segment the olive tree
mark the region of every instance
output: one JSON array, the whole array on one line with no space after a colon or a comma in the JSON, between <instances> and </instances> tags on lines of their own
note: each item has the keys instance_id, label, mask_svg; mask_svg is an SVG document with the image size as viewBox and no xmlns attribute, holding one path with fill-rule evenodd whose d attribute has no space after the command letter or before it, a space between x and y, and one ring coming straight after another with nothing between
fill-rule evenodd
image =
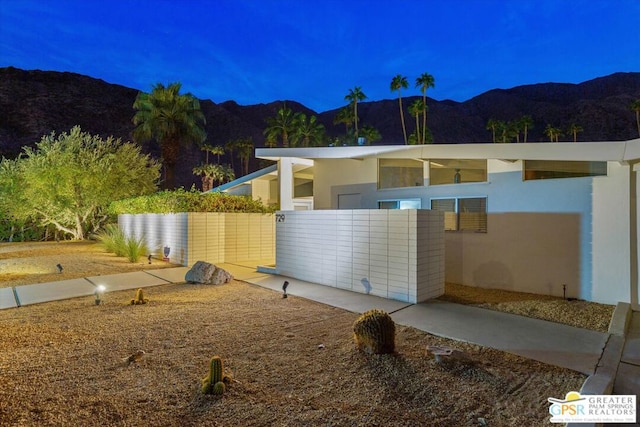
<instances>
[{"instance_id":1,"label":"olive tree","mask_svg":"<svg viewBox=\"0 0 640 427\"><path fill-rule=\"evenodd\" d=\"M142 154L139 146L109 137L105 139L82 131L77 125L68 133L46 135L33 148L27 146L16 160L2 159L0 170L0 209L13 220L31 220L43 227L53 227L76 240L83 240L89 232L95 231L108 220L107 208L111 201L156 192L160 173L160 165L148 155Z\"/></svg>"}]
</instances>

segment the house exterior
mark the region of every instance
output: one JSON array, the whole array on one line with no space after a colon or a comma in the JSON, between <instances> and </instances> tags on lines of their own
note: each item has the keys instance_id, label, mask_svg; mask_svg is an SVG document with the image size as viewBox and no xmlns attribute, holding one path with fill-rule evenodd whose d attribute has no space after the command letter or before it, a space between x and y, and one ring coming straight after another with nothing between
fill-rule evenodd
<instances>
[{"instance_id":1,"label":"house exterior","mask_svg":"<svg viewBox=\"0 0 640 427\"><path fill-rule=\"evenodd\" d=\"M256 149L256 157L277 161L278 200L282 211L294 210L296 174L303 170L307 178L312 176L313 210L364 209L429 209L443 211L445 218L445 281L472 286L563 296L610 304L627 301L638 310L638 235L637 172L640 159L640 138L636 140L575 143L477 144L442 144L411 146L374 146Z\"/></svg>"},{"instance_id":2,"label":"house exterior","mask_svg":"<svg viewBox=\"0 0 640 427\"><path fill-rule=\"evenodd\" d=\"M266 206L277 206L279 202L279 176L277 164L275 164L244 176L232 181L211 189L212 192L222 192L233 195L249 196L255 200L260 200ZM313 161L309 160L299 159L296 163L292 163L290 167L292 174L292 192L290 196L290 204L293 210L313 210L313 176L308 171L313 165Z\"/></svg>"}]
</instances>

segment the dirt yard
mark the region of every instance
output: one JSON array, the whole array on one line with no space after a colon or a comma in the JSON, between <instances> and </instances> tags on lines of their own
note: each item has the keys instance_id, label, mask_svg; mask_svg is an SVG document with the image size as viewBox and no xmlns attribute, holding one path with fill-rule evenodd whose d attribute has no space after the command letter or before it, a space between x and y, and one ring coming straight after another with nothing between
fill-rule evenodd
<instances>
[{"instance_id":1,"label":"dirt yard","mask_svg":"<svg viewBox=\"0 0 640 427\"><path fill-rule=\"evenodd\" d=\"M103 305L95 306L93 296L0 311L0 426L144 426L482 426L549 425L547 397L562 397L569 391L580 389L584 375L490 349L435 337L412 328L397 326L395 355L366 356L355 349L351 327L359 315L292 296L283 300L280 293L236 281L218 286L175 284L145 289L148 304L130 306L135 291L108 293ZM104 253L92 244L54 244L0 245L0 284L8 286L149 268L146 259L136 265ZM200 382L213 355L221 356L234 379L222 397L200 394ZM468 353L470 359L439 365L425 349L429 345L450 346ZM491 299L473 300L464 286L452 298L466 298L466 303L482 303ZM140 349L147 354L129 365L122 360ZM532 300L507 294L502 300ZM57 262L65 267L63 273L56 273ZM159 268L163 263L154 259L152 268ZM28 265L39 267L29 274Z\"/></svg>"}]
</instances>

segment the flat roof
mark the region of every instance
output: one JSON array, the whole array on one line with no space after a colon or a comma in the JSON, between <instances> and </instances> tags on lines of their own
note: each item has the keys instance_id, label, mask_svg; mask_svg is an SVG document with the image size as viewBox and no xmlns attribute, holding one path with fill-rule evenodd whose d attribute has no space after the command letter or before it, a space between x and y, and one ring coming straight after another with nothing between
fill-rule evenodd
<instances>
[{"instance_id":1,"label":"flat roof","mask_svg":"<svg viewBox=\"0 0 640 427\"><path fill-rule=\"evenodd\" d=\"M284 157L293 157L305 159L351 159L384 158L451 159L492 159L515 160L569 160L634 162L640 159L640 138L632 140L621 141L538 143L482 143L368 146L322 147L287 148L258 148L255 153L258 158L277 160Z\"/></svg>"}]
</instances>

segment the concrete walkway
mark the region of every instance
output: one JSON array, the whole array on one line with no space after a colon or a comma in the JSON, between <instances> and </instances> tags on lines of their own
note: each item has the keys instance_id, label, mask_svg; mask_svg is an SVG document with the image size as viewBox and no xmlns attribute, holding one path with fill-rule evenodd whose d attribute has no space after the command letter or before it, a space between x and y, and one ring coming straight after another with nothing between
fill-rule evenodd
<instances>
[{"instance_id":1,"label":"concrete walkway","mask_svg":"<svg viewBox=\"0 0 640 427\"><path fill-rule=\"evenodd\" d=\"M415 305L311 283L256 271L255 264L221 264L220 266L233 274L236 279L281 292L284 279L290 282L287 293L357 313L374 308L386 310L398 324L414 327L435 335L497 349L549 364L571 369L590 375L594 374L603 354L603 350L610 338L610 334L597 332L544 321L473 307L439 301L432 301ZM104 285L108 292L112 291L183 282L187 267L173 268L100 276L0 289L0 308L8 308L54 300L93 295L98 285ZM621 359L619 379L616 383L616 392L623 394L639 388L637 371L640 367L640 317L635 315L632 322L631 337L626 343Z\"/></svg>"}]
</instances>

